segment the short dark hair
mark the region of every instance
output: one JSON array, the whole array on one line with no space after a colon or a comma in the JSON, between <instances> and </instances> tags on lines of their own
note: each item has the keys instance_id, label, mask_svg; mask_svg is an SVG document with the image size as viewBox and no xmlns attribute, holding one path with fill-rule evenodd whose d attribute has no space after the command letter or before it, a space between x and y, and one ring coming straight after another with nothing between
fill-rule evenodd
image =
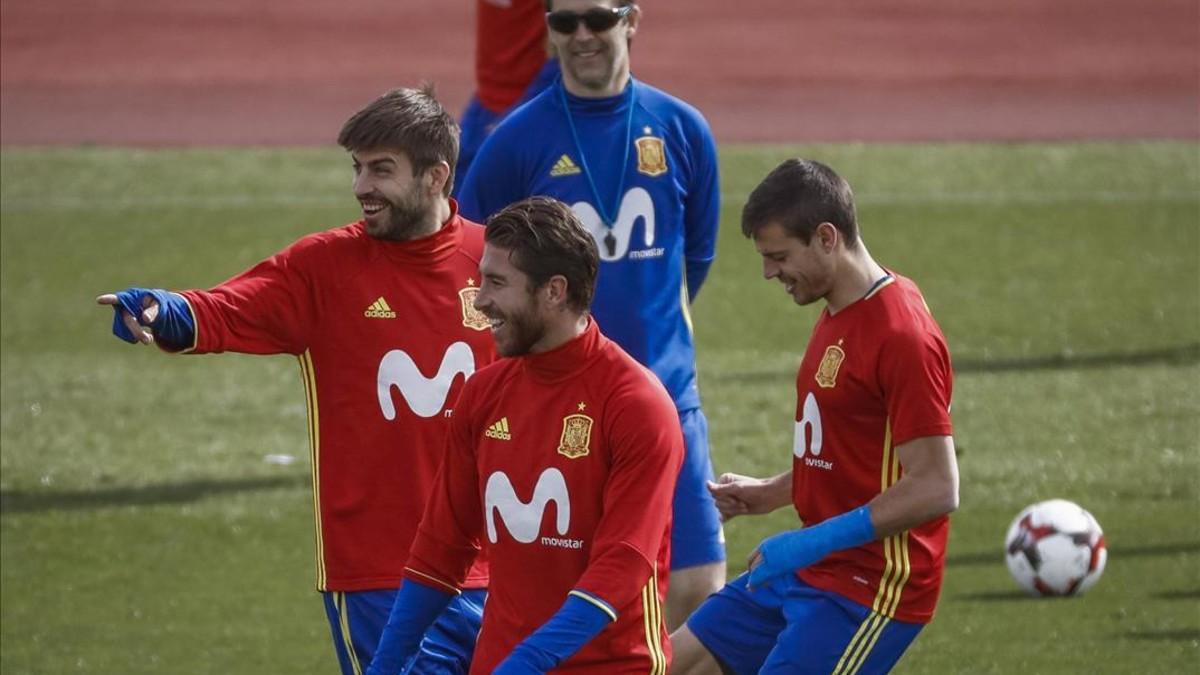
<instances>
[{"instance_id":1,"label":"short dark hair","mask_svg":"<svg viewBox=\"0 0 1200 675\"><path fill-rule=\"evenodd\" d=\"M599 256L594 239L571 208L559 201L548 197L533 197L513 203L487 219L484 242L509 250L512 264L529 278L534 288L539 288L556 275L562 275L567 281L568 307L581 312L588 310L593 296L599 267Z\"/></svg>"},{"instance_id":2,"label":"short dark hair","mask_svg":"<svg viewBox=\"0 0 1200 675\"><path fill-rule=\"evenodd\" d=\"M446 162L451 170L442 193L448 196L452 187L459 146L459 128L452 117L435 98L432 85L424 84L420 89L402 88L389 91L352 116L343 126L336 141L348 151L391 149L403 152L412 164L414 176L420 175L439 162Z\"/></svg>"},{"instance_id":3,"label":"short dark hair","mask_svg":"<svg viewBox=\"0 0 1200 675\"><path fill-rule=\"evenodd\" d=\"M751 193L742 211L742 232L748 239L758 230L772 223L778 223L789 234L808 244L817 227L824 222L832 224L842 235L848 249L856 248L859 236L853 193L849 184L831 168L817 161L795 158L786 160L767 175Z\"/></svg>"}]
</instances>

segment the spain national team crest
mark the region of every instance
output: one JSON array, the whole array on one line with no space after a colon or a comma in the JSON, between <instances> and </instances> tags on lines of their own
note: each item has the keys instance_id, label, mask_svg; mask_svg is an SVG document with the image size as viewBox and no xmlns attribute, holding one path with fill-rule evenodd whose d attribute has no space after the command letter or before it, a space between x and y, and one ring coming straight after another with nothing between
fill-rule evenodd
<instances>
[{"instance_id":1,"label":"spain national team crest","mask_svg":"<svg viewBox=\"0 0 1200 675\"><path fill-rule=\"evenodd\" d=\"M639 138L635 142L638 154L638 171L649 176L658 176L668 172L663 139L647 135Z\"/></svg>"},{"instance_id":2,"label":"spain national team crest","mask_svg":"<svg viewBox=\"0 0 1200 675\"><path fill-rule=\"evenodd\" d=\"M846 355L843 349L837 345L829 345L826 350L823 357L818 367L815 378L819 386L823 388L832 388L836 386L836 380L840 367L844 360Z\"/></svg>"},{"instance_id":3,"label":"spain national team crest","mask_svg":"<svg viewBox=\"0 0 1200 675\"><path fill-rule=\"evenodd\" d=\"M474 284L473 280L468 280L469 286L458 291L461 306L463 326L479 331L488 329L490 325L488 318L481 312L474 307L474 302L479 290Z\"/></svg>"},{"instance_id":4,"label":"spain national team crest","mask_svg":"<svg viewBox=\"0 0 1200 675\"><path fill-rule=\"evenodd\" d=\"M563 428L558 452L570 459L574 459L586 456L589 452L590 437L592 428L594 422L592 418L583 414L572 414L563 418Z\"/></svg>"}]
</instances>

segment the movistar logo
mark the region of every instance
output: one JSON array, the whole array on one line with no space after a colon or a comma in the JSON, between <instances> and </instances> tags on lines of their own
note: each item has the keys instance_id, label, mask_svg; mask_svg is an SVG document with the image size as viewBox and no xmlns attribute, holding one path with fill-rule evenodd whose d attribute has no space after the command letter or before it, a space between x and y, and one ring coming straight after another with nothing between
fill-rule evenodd
<instances>
[{"instance_id":1,"label":"movistar logo","mask_svg":"<svg viewBox=\"0 0 1200 675\"><path fill-rule=\"evenodd\" d=\"M384 298L381 296L364 311L364 316L368 318L378 318L389 319L396 318L396 314L390 307Z\"/></svg>"},{"instance_id":2,"label":"movistar logo","mask_svg":"<svg viewBox=\"0 0 1200 675\"><path fill-rule=\"evenodd\" d=\"M396 411L391 392L392 387L397 388L412 411L420 417L432 417L438 414L444 406L455 378L461 375L468 377L475 371L475 360L470 348L465 342L455 342L445 351L437 373L431 378L425 377L410 355L401 350L390 350L382 359L377 372L377 396L384 417L389 420L395 419Z\"/></svg>"},{"instance_id":3,"label":"movistar logo","mask_svg":"<svg viewBox=\"0 0 1200 675\"><path fill-rule=\"evenodd\" d=\"M497 512L508 531L516 541L527 544L538 540L544 513L549 503L554 502L557 512L555 526L558 535L565 536L569 528L571 508L569 495L563 474L556 468L548 468L540 475L534 488L531 500L527 503L519 499L508 476L502 472L495 472L487 480L484 495L484 503L488 538L493 545L499 541L495 521Z\"/></svg>"},{"instance_id":4,"label":"movistar logo","mask_svg":"<svg viewBox=\"0 0 1200 675\"><path fill-rule=\"evenodd\" d=\"M802 408L802 419L795 423L793 454L808 466L829 471L834 469L834 462L819 457L823 448L823 430L820 410L816 399L812 392L808 392Z\"/></svg>"},{"instance_id":5,"label":"movistar logo","mask_svg":"<svg viewBox=\"0 0 1200 675\"><path fill-rule=\"evenodd\" d=\"M509 428L507 417L502 417L500 420L492 424L485 432L485 436L494 439L508 441L512 438Z\"/></svg>"},{"instance_id":6,"label":"movistar logo","mask_svg":"<svg viewBox=\"0 0 1200 675\"><path fill-rule=\"evenodd\" d=\"M551 169L550 176L555 177L580 174L581 170L568 155L563 154Z\"/></svg>"},{"instance_id":7,"label":"movistar logo","mask_svg":"<svg viewBox=\"0 0 1200 675\"><path fill-rule=\"evenodd\" d=\"M662 253L655 255L640 254L641 247L633 252L629 252L635 224L640 220L642 224L642 234L641 241L645 249L650 249L655 241L655 214L653 201L650 195L644 188L636 187L626 192L622 200L614 223L611 228L605 225L595 207L586 201L582 201L572 204L572 208L587 230L591 233L597 244L601 261L614 261L625 257L628 252L631 259L646 257L660 257Z\"/></svg>"}]
</instances>

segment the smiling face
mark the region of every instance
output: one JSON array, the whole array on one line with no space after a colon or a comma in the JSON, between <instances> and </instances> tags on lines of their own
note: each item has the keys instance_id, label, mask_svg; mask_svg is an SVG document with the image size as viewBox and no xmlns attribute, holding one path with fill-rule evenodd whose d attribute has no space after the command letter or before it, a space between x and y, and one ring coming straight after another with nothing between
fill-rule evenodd
<instances>
[{"instance_id":1,"label":"smiling face","mask_svg":"<svg viewBox=\"0 0 1200 675\"><path fill-rule=\"evenodd\" d=\"M560 33L552 29L547 32L560 61L564 83L572 95L593 97L617 95L625 88L630 72L629 41L636 32L641 10L635 5L630 13L612 28L598 33L592 31L581 20L573 33L567 34ZM618 5L614 0L553 0L551 11L566 11L581 14L593 9L610 9Z\"/></svg>"},{"instance_id":2,"label":"smiling face","mask_svg":"<svg viewBox=\"0 0 1200 675\"><path fill-rule=\"evenodd\" d=\"M533 287L528 276L516 267L511 260L512 250L485 243L480 265L481 286L474 302L474 307L491 320L491 329L498 353L504 357L512 357L540 351L548 331L547 324L538 289Z\"/></svg>"},{"instance_id":3,"label":"smiling face","mask_svg":"<svg viewBox=\"0 0 1200 675\"><path fill-rule=\"evenodd\" d=\"M361 205L367 233L373 237L392 240L407 240L425 234L424 228L434 208L433 196L428 194L428 172L414 176L411 162L404 153L392 150L364 150L351 152L355 176L353 187L355 195Z\"/></svg>"},{"instance_id":4,"label":"smiling face","mask_svg":"<svg viewBox=\"0 0 1200 675\"><path fill-rule=\"evenodd\" d=\"M797 305L806 305L827 297L833 289L835 261L833 248L837 241L836 233L830 242L830 231L834 227L826 223L819 226L807 244L797 237L789 235L783 227L775 221L753 231L753 242L763 261L763 274L766 279L778 279Z\"/></svg>"}]
</instances>

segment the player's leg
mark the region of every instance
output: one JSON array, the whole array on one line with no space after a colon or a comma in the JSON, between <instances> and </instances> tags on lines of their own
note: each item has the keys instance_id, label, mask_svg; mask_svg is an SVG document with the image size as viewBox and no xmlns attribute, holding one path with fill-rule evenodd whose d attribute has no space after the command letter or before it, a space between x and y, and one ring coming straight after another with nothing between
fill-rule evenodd
<instances>
[{"instance_id":1,"label":"player's leg","mask_svg":"<svg viewBox=\"0 0 1200 675\"><path fill-rule=\"evenodd\" d=\"M473 589L464 591L454 598L426 633L417 652L403 670L404 675L464 675L468 672L482 620L483 607L486 597L486 589Z\"/></svg>"},{"instance_id":2,"label":"player's leg","mask_svg":"<svg viewBox=\"0 0 1200 675\"><path fill-rule=\"evenodd\" d=\"M697 409L681 412L680 419L685 439L686 455L678 478L673 501L670 584L666 604L666 614L669 630L674 631L701 602L724 585L726 572L724 540L718 511L705 483L714 478L709 450L707 422L701 410Z\"/></svg>"},{"instance_id":3,"label":"player's leg","mask_svg":"<svg viewBox=\"0 0 1200 675\"><path fill-rule=\"evenodd\" d=\"M323 592L324 602L342 675L360 675L366 670L370 663L387 620L395 597L395 589L348 592Z\"/></svg>"},{"instance_id":4,"label":"player's leg","mask_svg":"<svg viewBox=\"0 0 1200 675\"><path fill-rule=\"evenodd\" d=\"M767 675L798 674L851 674L864 675L889 672L924 625L901 622L888 618L837 594L819 590L797 580L787 592L783 610L787 624L760 671Z\"/></svg>"},{"instance_id":5,"label":"player's leg","mask_svg":"<svg viewBox=\"0 0 1200 675\"><path fill-rule=\"evenodd\" d=\"M749 591L746 586L748 576L743 574L709 597L688 619L686 624L671 635L673 662L671 671L673 675L719 675L723 674L749 675L757 672L775 645L779 634L787 625L781 610L784 597L774 586Z\"/></svg>"}]
</instances>

